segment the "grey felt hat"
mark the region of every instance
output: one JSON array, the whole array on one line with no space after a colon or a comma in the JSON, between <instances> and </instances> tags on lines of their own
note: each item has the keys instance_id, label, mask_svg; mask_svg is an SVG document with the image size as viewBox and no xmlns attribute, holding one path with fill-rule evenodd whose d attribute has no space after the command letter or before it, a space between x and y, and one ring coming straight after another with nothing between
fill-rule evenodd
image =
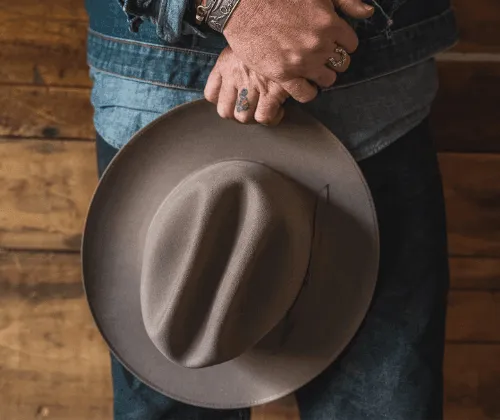
<instances>
[{"instance_id":1,"label":"grey felt hat","mask_svg":"<svg viewBox=\"0 0 500 420\"><path fill-rule=\"evenodd\" d=\"M149 386L168 396L193 405L216 408L238 408L266 403L291 393L318 375L341 353L357 331L369 307L377 277L379 250L376 214L369 190L357 164L331 132L296 107L290 107L280 127L246 126L219 118L214 107L203 100L177 107L140 131L114 158L99 183L87 217L82 248L83 277L88 301L97 325L110 348L123 365Z\"/></svg>"}]
</instances>

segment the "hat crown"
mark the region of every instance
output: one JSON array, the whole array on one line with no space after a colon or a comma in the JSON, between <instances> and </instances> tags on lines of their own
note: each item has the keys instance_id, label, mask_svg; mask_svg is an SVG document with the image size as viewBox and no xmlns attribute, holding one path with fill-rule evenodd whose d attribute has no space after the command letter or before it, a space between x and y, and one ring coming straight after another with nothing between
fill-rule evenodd
<instances>
[{"instance_id":1,"label":"hat crown","mask_svg":"<svg viewBox=\"0 0 500 420\"><path fill-rule=\"evenodd\" d=\"M193 174L181 182L161 204L149 227L144 250L141 280L141 306L144 325L153 344L171 361L185 367L197 368L215 365L235 358L254 345L279 323L297 296L307 271L311 244L314 202L310 194L298 184L275 171L259 163L244 161L227 161L214 164Z\"/></svg>"}]
</instances>

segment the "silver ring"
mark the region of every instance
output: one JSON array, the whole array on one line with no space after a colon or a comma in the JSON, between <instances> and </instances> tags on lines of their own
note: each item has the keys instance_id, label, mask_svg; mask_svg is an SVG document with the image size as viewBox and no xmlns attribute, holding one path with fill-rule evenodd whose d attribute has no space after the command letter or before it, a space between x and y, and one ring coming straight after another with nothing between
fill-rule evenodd
<instances>
[{"instance_id":1,"label":"silver ring","mask_svg":"<svg viewBox=\"0 0 500 420\"><path fill-rule=\"evenodd\" d=\"M336 47L334 51L336 53L340 54L340 59L338 60L332 57L328 58L328 60L326 64L327 66L333 69L340 67L346 63L347 59L347 53L344 49L340 47Z\"/></svg>"}]
</instances>

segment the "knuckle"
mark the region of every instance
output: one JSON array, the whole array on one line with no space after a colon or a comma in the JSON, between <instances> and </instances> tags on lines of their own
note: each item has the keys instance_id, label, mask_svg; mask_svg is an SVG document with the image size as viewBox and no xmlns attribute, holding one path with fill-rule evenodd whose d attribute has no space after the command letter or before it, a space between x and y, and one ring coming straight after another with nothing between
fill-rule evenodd
<instances>
[{"instance_id":1,"label":"knuckle","mask_svg":"<svg viewBox=\"0 0 500 420\"><path fill-rule=\"evenodd\" d=\"M234 115L225 108L220 108L219 110L218 108L218 113L221 118L226 119L232 119Z\"/></svg>"},{"instance_id":2,"label":"knuckle","mask_svg":"<svg viewBox=\"0 0 500 420\"><path fill-rule=\"evenodd\" d=\"M328 72L330 73L323 74L320 76L318 82L317 82L320 87L325 88L329 87L335 83L337 76L335 72L333 71Z\"/></svg>"},{"instance_id":3,"label":"knuckle","mask_svg":"<svg viewBox=\"0 0 500 420\"><path fill-rule=\"evenodd\" d=\"M329 82L328 86L330 86L334 84L336 82L337 78L337 74L336 72L332 72L332 74L328 82Z\"/></svg>"},{"instance_id":4,"label":"knuckle","mask_svg":"<svg viewBox=\"0 0 500 420\"><path fill-rule=\"evenodd\" d=\"M255 120L259 123L265 125L267 125L271 123L272 121L272 119L269 114L265 113L256 113L255 116Z\"/></svg>"},{"instance_id":5,"label":"knuckle","mask_svg":"<svg viewBox=\"0 0 500 420\"><path fill-rule=\"evenodd\" d=\"M217 103L217 99L215 95L212 91L209 91L205 90L204 95L206 100L210 102L211 103L215 104Z\"/></svg>"},{"instance_id":6,"label":"knuckle","mask_svg":"<svg viewBox=\"0 0 500 420\"><path fill-rule=\"evenodd\" d=\"M315 21L317 29L321 32L322 32L326 30L330 30L330 29L334 23L334 21L333 14L329 11L323 11L317 15Z\"/></svg>"},{"instance_id":7,"label":"knuckle","mask_svg":"<svg viewBox=\"0 0 500 420\"><path fill-rule=\"evenodd\" d=\"M298 102L302 103L306 103L311 101L317 96L318 92L317 90L313 91L311 89L311 92L304 93L302 94L297 98L296 98Z\"/></svg>"},{"instance_id":8,"label":"knuckle","mask_svg":"<svg viewBox=\"0 0 500 420\"><path fill-rule=\"evenodd\" d=\"M235 112L234 117L237 121L241 123L246 124L250 123L252 121L252 117L251 116L247 114L242 114L236 113Z\"/></svg>"},{"instance_id":9,"label":"knuckle","mask_svg":"<svg viewBox=\"0 0 500 420\"><path fill-rule=\"evenodd\" d=\"M358 37L351 27L344 29L343 39L345 40L346 45L341 45L346 48L347 52L351 53L355 51L358 47L359 45L359 41Z\"/></svg>"},{"instance_id":10,"label":"knuckle","mask_svg":"<svg viewBox=\"0 0 500 420\"><path fill-rule=\"evenodd\" d=\"M277 95L279 99L280 104L284 104L286 102L290 95L288 93L282 89L281 88L279 95Z\"/></svg>"},{"instance_id":11,"label":"knuckle","mask_svg":"<svg viewBox=\"0 0 500 420\"><path fill-rule=\"evenodd\" d=\"M348 56L344 64L341 69L341 71L345 71L349 68L351 61L350 63L350 59Z\"/></svg>"},{"instance_id":12,"label":"knuckle","mask_svg":"<svg viewBox=\"0 0 500 420\"><path fill-rule=\"evenodd\" d=\"M353 36L351 41L352 45L351 48L353 53L358 47L359 45L359 40L357 36Z\"/></svg>"},{"instance_id":13,"label":"knuckle","mask_svg":"<svg viewBox=\"0 0 500 420\"><path fill-rule=\"evenodd\" d=\"M324 42L322 42L322 38L316 35L315 35L313 36L312 36L309 42L309 49L312 51L319 51L321 50L323 45L324 45Z\"/></svg>"},{"instance_id":14,"label":"knuckle","mask_svg":"<svg viewBox=\"0 0 500 420\"><path fill-rule=\"evenodd\" d=\"M281 86L277 85L273 85L270 89L269 91L269 95L270 95L276 98L276 99L279 104L283 104L285 102L289 95L288 94Z\"/></svg>"},{"instance_id":15,"label":"knuckle","mask_svg":"<svg viewBox=\"0 0 500 420\"><path fill-rule=\"evenodd\" d=\"M294 99L302 103L308 102L316 97L318 90L313 87L303 80L301 79L296 79L285 82L287 83L281 85L286 92L286 94L291 96Z\"/></svg>"},{"instance_id":16,"label":"knuckle","mask_svg":"<svg viewBox=\"0 0 500 420\"><path fill-rule=\"evenodd\" d=\"M304 62L304 57L301 55L297 53L292 53L291 55L290 53L289 60L290 64L295 67L301 66Z\"/></svg>"}]
</instances>

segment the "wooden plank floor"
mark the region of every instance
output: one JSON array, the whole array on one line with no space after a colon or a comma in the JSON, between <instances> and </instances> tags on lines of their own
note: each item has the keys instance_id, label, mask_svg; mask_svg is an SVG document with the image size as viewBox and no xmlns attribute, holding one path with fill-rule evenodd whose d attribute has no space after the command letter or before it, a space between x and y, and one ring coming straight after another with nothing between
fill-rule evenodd
<instances>
[{"instance_id":1,"label":"wooden plank floor","mask_svg":"<svg viewBox=\"0 0 500 420\"><path fill-rule=\"evenodd\" d=\"M91 195L97 181L89 91L90 83L85 62L85 38L86 18L82 0L18 0L1 5L0 16L3 26L0 36L0 244L0 420L107 420L112 418L112 401L107 350L91 320L80 283L79 248L83 221ZM432 115L432 119L444 181L447 208L452 280L449 303L445 365L445 420L500 420L500 223L500 120L497 113L500 96L500 2L496 0L454 0L461 32L461 41L453 50L440 57L439 67L441 87ZM252 420L299 420L293 396L276 403L253 410Z\"/></svg>"}]
</instances>

